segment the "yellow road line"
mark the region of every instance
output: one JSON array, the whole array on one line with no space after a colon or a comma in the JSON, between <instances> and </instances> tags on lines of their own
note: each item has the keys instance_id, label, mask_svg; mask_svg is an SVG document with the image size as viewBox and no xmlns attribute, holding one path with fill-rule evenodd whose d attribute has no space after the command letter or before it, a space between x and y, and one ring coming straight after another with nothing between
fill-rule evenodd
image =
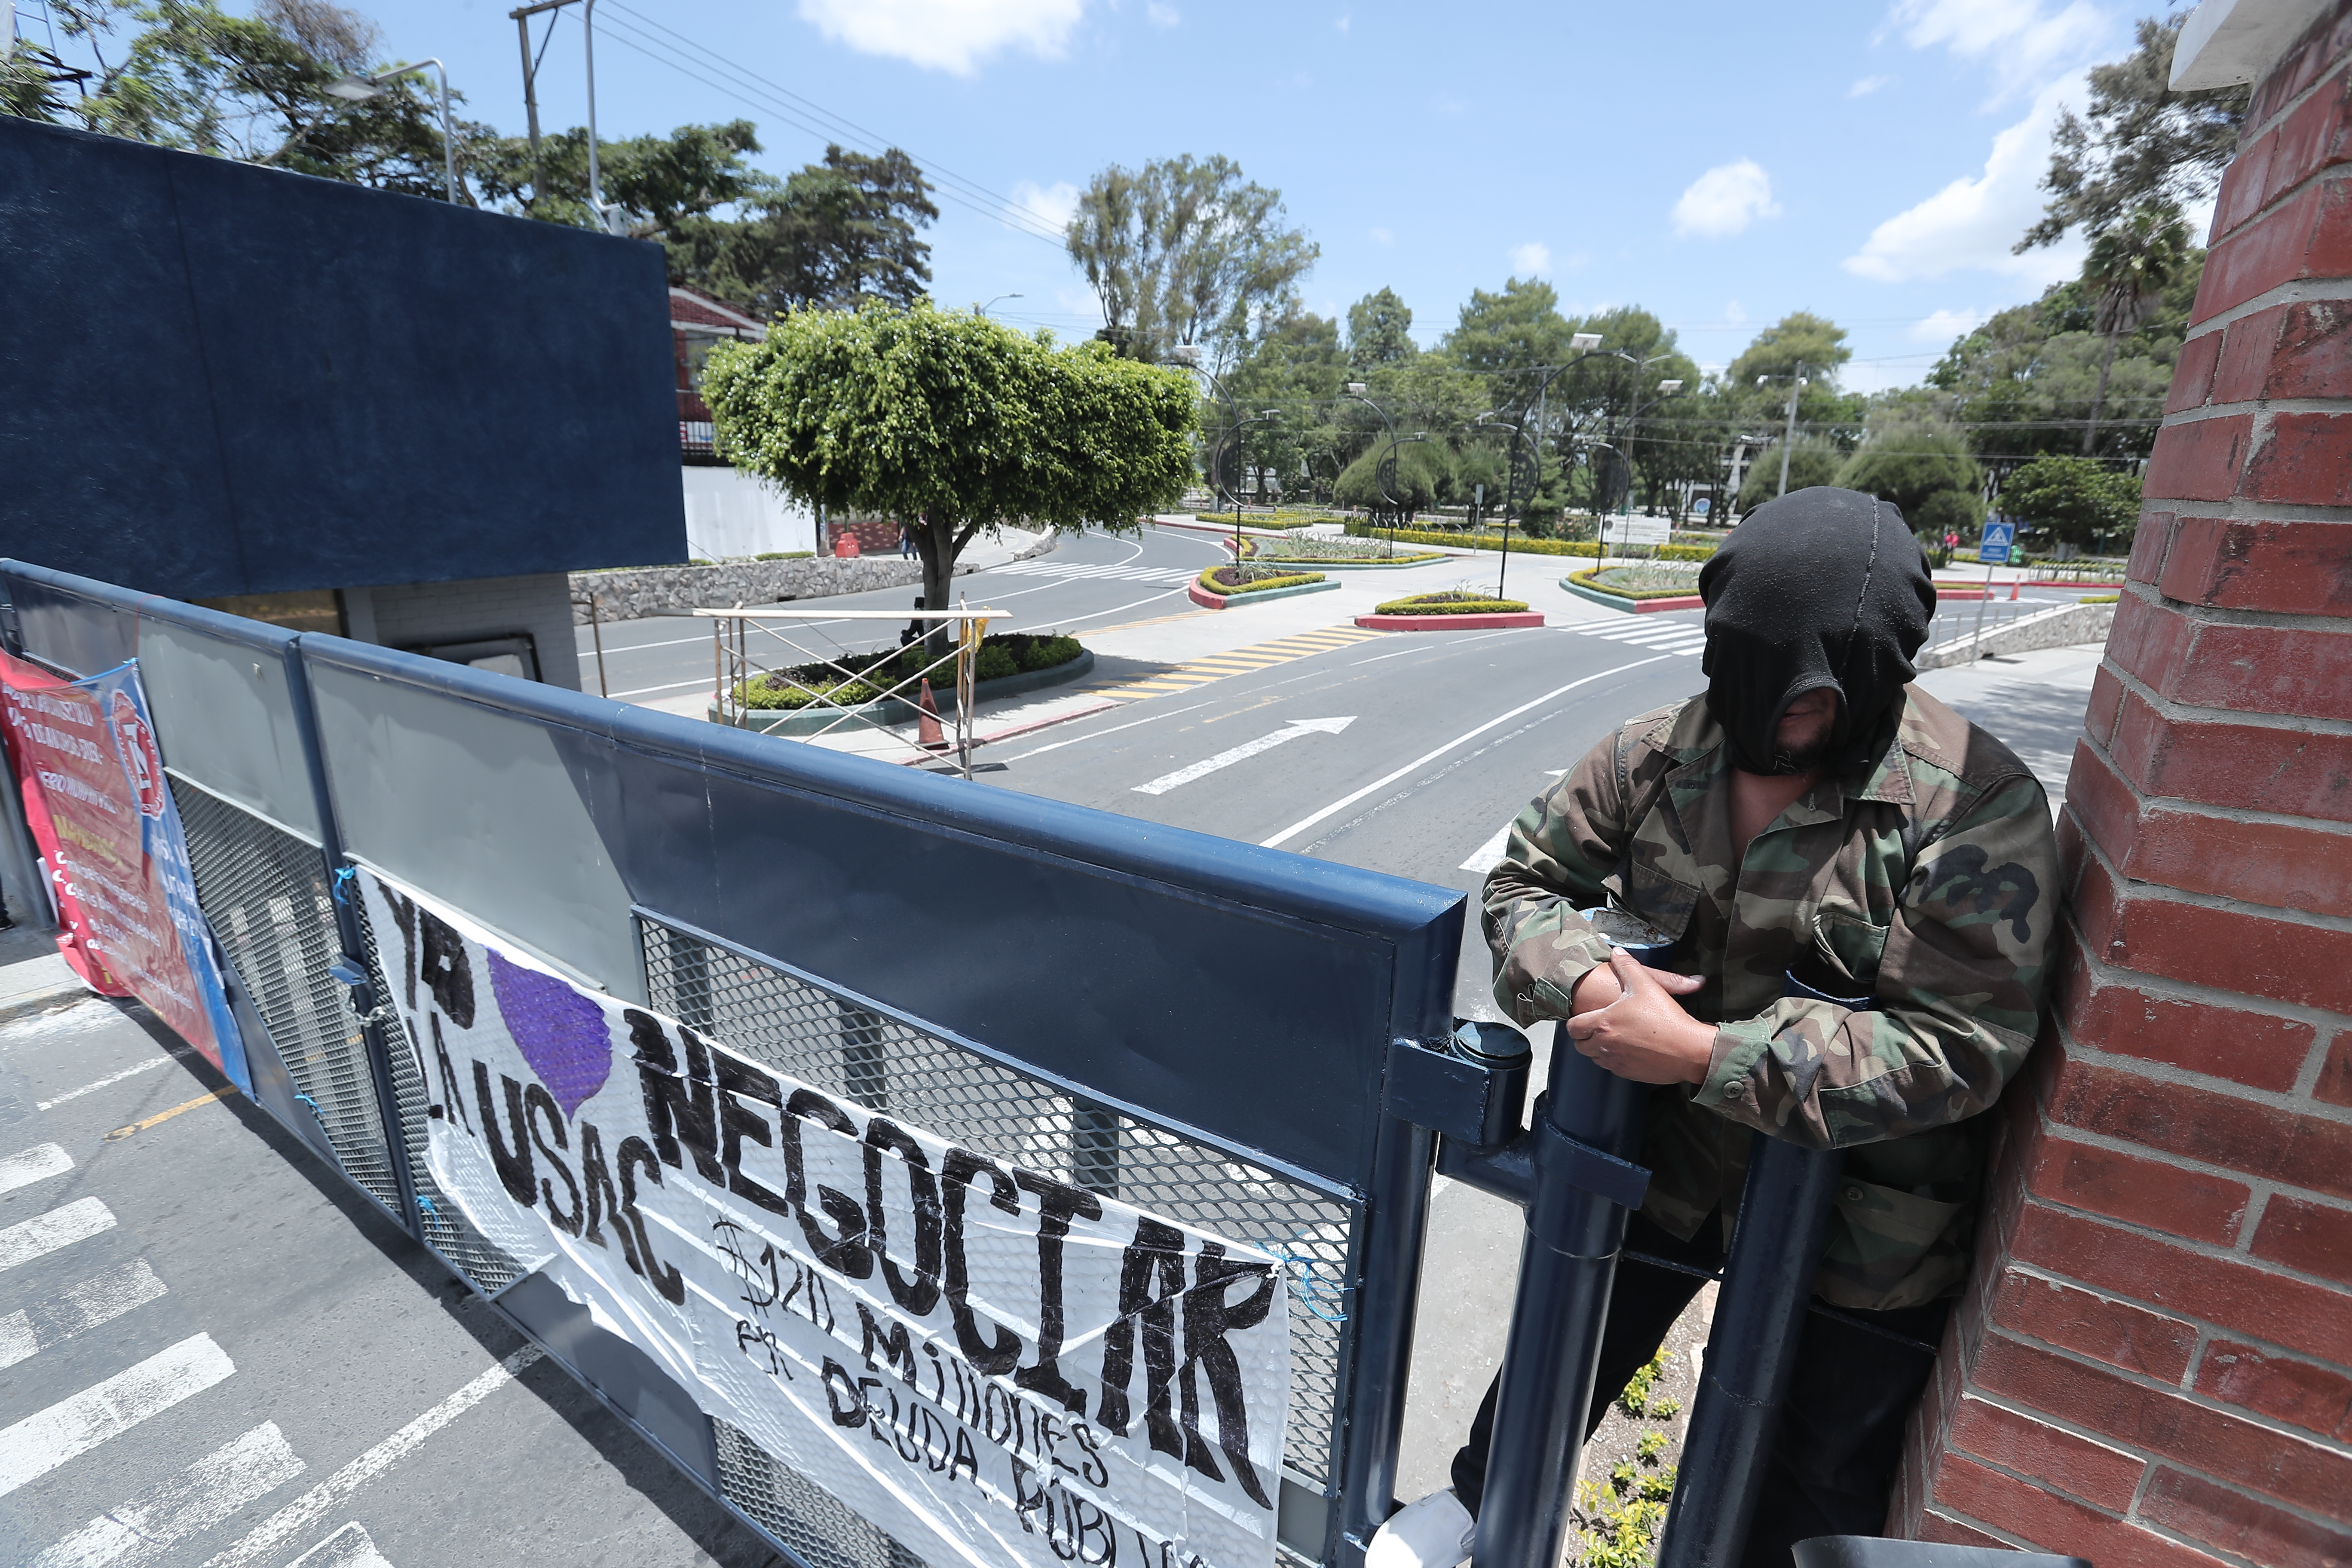
<instances>
[{"instance_id":1,"label":"yellow road line","mask_svg":"<svg viewBox=\"0 0 2352 1568\"><path fill-rule=\"evenodd\" d=\"M122 1140L189 1110L239 1092L232 1086L223 1086L136 1123L116 1129L105 1133L102 1141L110 1142Z\"/></svg>"},{"instance_id":2,"label":"yellow road line","mask_svg":"<svg viewBox=\"0 0 2352 1568\"><path fill-rule=\"evenodd\" d=\"M1132 700L1186 690L1225 678L1265 668L1387 635L1374 630L1341 626L1315 632L1297 634L1221 654L1203 656L1156 676L1140 679L1106 690L1103 695Z\"/></svg>"}]
</instances>

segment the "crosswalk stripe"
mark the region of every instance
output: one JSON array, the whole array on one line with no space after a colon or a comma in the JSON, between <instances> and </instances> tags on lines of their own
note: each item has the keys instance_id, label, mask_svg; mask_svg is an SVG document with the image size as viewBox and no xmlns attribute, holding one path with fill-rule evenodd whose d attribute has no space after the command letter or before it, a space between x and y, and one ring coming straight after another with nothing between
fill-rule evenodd
<instances>
[{"instance_id":1,"label":"crosswalk stripe","mask_svg":"<svg viewBox=\"0 0 2352 1568\"><path fill-rule=\"evenodd\" d=\"M206 1332L190 1338L102 1382L0 1430L0 1496L5 1495L113 1438L144 1420L223 1382L235 1372L233 1363Z\"/></svg>"},{"instance_id":2,"label":"crosswalk stripe","mask_svg":"<svg viewBox=\"0 0 2352 1568\"><path fill-rule=\"evenodd\" d=\"M513 1352L446 1398L279 1510L236 1543L208 1560L204 1568L246 1568L267 1560L337 1508L341 1502L423 1444L430 1436L514 1379L516 1374L540 1359L542 1352L532 1344Z\"/></svg>"},{"instance_id":3,"label":"crosswalk stripe","mask_svg":"<svg viewBox=\"0 0 2352 1568\"><path fill-rule=\"evenodd\" d=\"M369 1533L359 1521L353 1521L339 1530L289 1564L288 1568L394 1568L390 1562L381 1554Z\"/></svg>"},{"instance_id":4,"label":"crosswalk stripe","mask_svg":"<svg viewBox=\"0 0 2352 1568\"><path fill-rule=\"evenodd\" d=\"M166 1293L168 1289L143 1258L70 1287L53 1300L0 1317L0 1370L11 1366L76 1334L106 1322Z\"/></svg>"},{"instance_id":5,"label":"crosswalk stripe","mask_svg":"<svg viewBox=\"0 0 2352 1568\"><path fill-rule=\"evenodd\" d=\"M100 1199L94 1196L80 1199L0 1231L0 1271L26 1263L116 1226L116 1218Z\"/></svg>"},{"instance_id":6,"label":"crosswalk stripe","mask_svg":"<svg viewBox=\"0 0 2352 1568\"><path fill-rule=\"evenodd\" d=\"M73 1170L74 1161L60 1145L51 1142L26 1150L0 1160L0 1194Z\"/></svg>"},{"instance_id":7,"label":"crosswalk stripe","mask_svg":"<svg viewBox=\"0 0 2352 1568\"><path fill-rule=\"evenodd\" d=\"M1268 642L1192 659L1160 675L1141 679L1108 690L1105 695L1137 700L1187 689L1222 679L1262 669L1385 635L1377 631L1349 626L1335 626L1314 632L1289 635Z\"/></svg>"},{"instance_id":8,"label":"crosswalk stripe","mask_svg":"<svg viewBox=\"0 0 2352 1568\"><path fill-rule=\"evenodd\" d=\"M241 1509L303 1473L306 1468L274 1423L265 1423L95 1519L49 1547L34 1563L32 1568L138 1568L163 1556L172 1545L232 1518Z\"/></svg>"}]
</instances>

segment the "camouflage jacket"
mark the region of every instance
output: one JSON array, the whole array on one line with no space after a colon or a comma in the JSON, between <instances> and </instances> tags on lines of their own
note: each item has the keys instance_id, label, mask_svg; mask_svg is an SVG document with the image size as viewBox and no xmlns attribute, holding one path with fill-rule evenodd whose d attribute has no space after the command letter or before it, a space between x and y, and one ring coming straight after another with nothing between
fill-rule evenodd
<instances>
[{"instance_id":1,"label":"camouflage jacket","mask_svg":"<svg viewBox=\"0 0 2352 1568\"><path fill-rule=\"evenodd\" d=\"M1719 729L1700 698L1632 719L1516 818L1482 900L1498 1002L1521 1026L1571 1013L1570 990L1609 951L1575 910L1614 901L1677 938L1671 967L1706 981L1684 1004L1695 1017L1718 1026L1706 1080L1654 1093L1643 1155L1654 1175L1644 1215L1685 1239L1720 1205L1727 1237L1746 1171L1749 1128L1807 1145L1848 1150L1816 1294L1837 1306L1876 1310L1917 1305L1956 1292L1967 1272L1984 1152L1982 1112L2019 1068L2035 1036L2053 948L2058 881L2051 815L2041 784L2008 748L1913 685L1854 769L1826 777L1755 837L1739 865L1731 863L1730 767ZM1794 965L1829 994L1872 995L1872 1011L1783 996L1783 973Z\"/></svg>"}]
</instances>

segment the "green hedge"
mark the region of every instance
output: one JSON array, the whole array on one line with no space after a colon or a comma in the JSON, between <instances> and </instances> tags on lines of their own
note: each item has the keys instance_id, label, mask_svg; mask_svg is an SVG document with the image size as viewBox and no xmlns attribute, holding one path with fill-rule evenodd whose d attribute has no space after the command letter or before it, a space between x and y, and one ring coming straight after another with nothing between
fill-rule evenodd
<instances>
[{"instance_id":1,"label":"green hedge","mask_svg":"<svg viewBox=\"0 0 2352 1568\"><path fill-rule=\"evenodd\" d=\"M1631 590L1602 583L1597 580L1601 567L1572 573L1570 580L1580 586L1635 601L1665 598L1687 598L1696 596L1696 584L1689 587L1649 590Z\"/></svg>"},{"instance_id":2,"label":"green hedge","mask_svg":"<svg viewBox=\"0 0 2352 1568\"><path fill-rule=\"evenodd\" d=\"M1380 615L1465 615L1527 612L1529 606L1527 602L1441 594L1410 596L1378 605L1374 613Z\"/></svg>"},{"instance_id":3,"label":"green hedge","mask_svg":"<svg viewBox=\"0 0 2352 1568\"><path fill-rule=\"evenodd\" d=\"M2120 593L2109 593L2087 595L2077 602L2082 605L2119 604Z\"/></svg>"},{"instance_id":4,"label":"green hedge","mask_svg":"<svg viewBox=\"0 0 2352 1568\"><path fill-rule=\"evenodd\" d=\"M1498 551L1503 547L1498 540L1441 531L1411 530L1391 530L1352 521L1346 525L1350 536L1390 538L1419 543L1448 545L1462 548ZM1593 542L1513 538L1508 547L1513 553L1599 558L1599 545ZM1655 547L1655 559L1671 561L1704 561L1713 556L1714 547L1671 545Z\"/></svg>"},{"instance_id":5,"label":"green hedge","mask_svg":"<svg viewBox=\"0 0 2352 1568\"><path fill-rule=\"evenodd\" d=\"M1254 515L1244 512L1241 527L1286 531L1303 529L1320 523L1337 522L1343 520L1334 515L1278 512ZM1233 513L1228 511L1220 513L1194 513L1195 521L1231 528L1234 521Z\"/></svg>"}]
</instances>

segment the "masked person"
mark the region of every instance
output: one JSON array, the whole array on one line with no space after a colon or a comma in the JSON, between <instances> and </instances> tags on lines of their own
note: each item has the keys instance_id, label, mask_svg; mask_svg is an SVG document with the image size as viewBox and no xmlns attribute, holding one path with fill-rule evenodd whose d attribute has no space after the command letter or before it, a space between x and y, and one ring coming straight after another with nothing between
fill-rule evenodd
<instances>
[{"instance_id":1,"label":"masked person","mask_svg":"<svg viewBox=\"0 0 2352 1568\"><path fill-rule=\"evenodd\" d=\"M2021 1064L2037 1033L2057 911L2057 861L2043 789L2009 748L1910 683L1937 598L1919 547L1895 508L1852 490L1822 487L1793 491L1750 514L1703 569L1706 693L1629 720L1516 818L1482 897L1497 1001L1520 1027L1559 1018L1579 1050L1618 1077L1652 1085L1641 1160L1654 1173L1643 1210L1630 1217L1598 1363L1591 1430L1635 1371L1651 1360L1703 1280L1627 1255L1714 1270L1727 1256L1753 1131L1845 1153L1813 1298L1906 1341L1936 1343L1969 1263L1990 1106ZM1743 1559L1749 1568L1783 1568L1797 1540L1881 1531L1904 1426L1933 1365L1916 1346L1811 1311ZM1490 1386L1445 1490L1401 1510L1374 1538L1367 1568L1450 1568L1466 1556L1486 1475L1496 1392ZM1646 970L1612 950L1576 911L1609 901L1675 937L1670 973ZM1784 994L1790 975L1823 994L1873 1003L1866 1009Z\"/></svg>"}]
</instances>

